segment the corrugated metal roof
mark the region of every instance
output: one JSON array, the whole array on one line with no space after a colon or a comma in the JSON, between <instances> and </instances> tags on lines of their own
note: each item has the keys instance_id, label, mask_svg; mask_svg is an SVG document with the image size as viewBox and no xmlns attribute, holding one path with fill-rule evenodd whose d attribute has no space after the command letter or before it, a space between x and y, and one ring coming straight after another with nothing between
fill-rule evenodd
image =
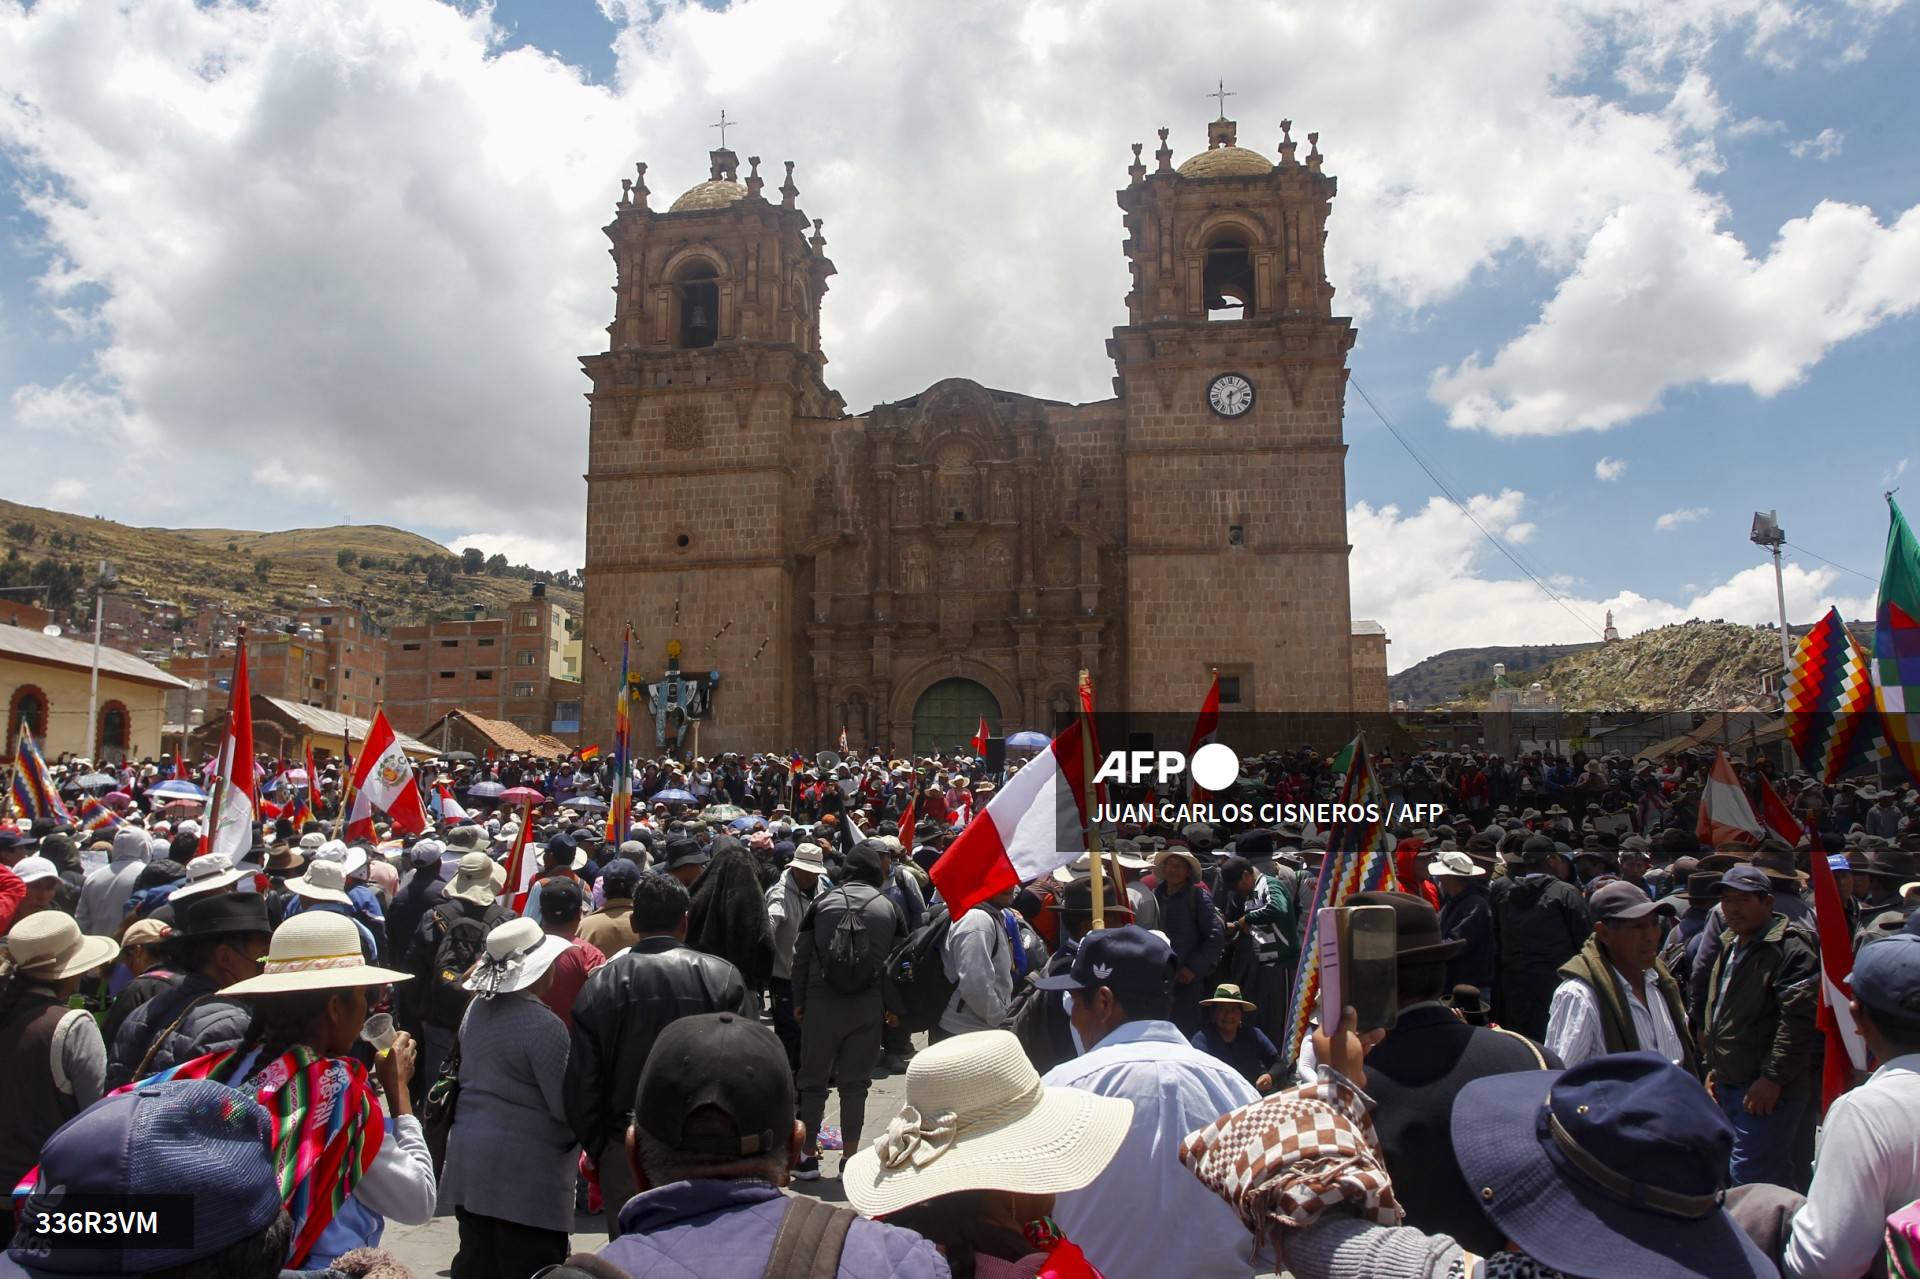
<instances>
[{"instance_id":1,"label":"corrugated metal roof","mask_svg":"<svg viewBox=\"0 0 1920 1279\"><path fill-rule=\"evenodd\" d=\"M93 662L93 645L89 642L47 635L29 627L0 625L0 656L89 671ZM99 653L99 664L102 674L160 687L188 687L185 682L144 660L103 645Z\"/></svg>"},{"instance_id":2,"label":"corrugated metal roof","mask_svg":"<svg viewBox=\"0 0 1920 1279\"><path fill-rule=\"evenodd\" d=\"M312 731L332 736L350 736L355 743L364 743L372 726L371 721L342 713L256 693L257 698L270 704L288 717ZM396 729L395 734L404 751L410 755L437 756L439 752L431 746Z\"/></svg>"}]
</instances>

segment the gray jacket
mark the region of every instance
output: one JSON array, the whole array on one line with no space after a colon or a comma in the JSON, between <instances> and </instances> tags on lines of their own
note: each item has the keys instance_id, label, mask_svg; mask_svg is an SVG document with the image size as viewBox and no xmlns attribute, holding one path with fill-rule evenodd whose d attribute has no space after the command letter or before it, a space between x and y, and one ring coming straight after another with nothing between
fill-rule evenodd
<instances>
[{"instance_id":1,"label":"gray jacket","mask_svg":"<svg viewBox=\"0 0 1920 1279\"><path fill-rule=\"evenodd\" d=\"M871 1000L877 1015L881 999L879 972L886 956L907 932L898 908L881 892L865 884L855 882L833 887L816 898L803 918L794 949L791 973L796 1010L803 1012L810 998ZM872 991L846 995L830 986L824 971L826 951L842 916L851 910L860 911L874 960Z\"/></svg>"},{"instance_id":2,"label":"gray jacket","mask_svg":"<svg viewBox=\"0 0 1920 1279\"><path fill-rule=\"evenodd\" d=\"M116 936L137 879L147 863L148 839L144 832L129 826L116 831L108 865L89 873L81 890L74 916L82 933Z\"/></svg>"},{"instance_id":3,"label":"gray jacket","mask_svg":"<svg viewBox=\"0 0 1920 1279\"><path fill-rule=\"evenodd\" d=\"M153 999L131 1014L120 1028L110 1052L107 1085L112 1089L212 1052L239 1047L251 1021L251 1007L241 1000L222 997L211 980L195 972L184 976L172 990Z\"/></svg>"},{"instance_id":4,"label":"gray jacket","mask_svg":"<svg viewBox=\"0 0 1920 1279\"><path fill-rule=\"evenodd\" d=\"M803 893L789 869L783 869L777 881L766 892L766 905L773 943L773 978L785 980L791 977L793 955L801 920L809 903L818 897L825 881L816 875L813 897Z\"/></svg>"}]
</instances>

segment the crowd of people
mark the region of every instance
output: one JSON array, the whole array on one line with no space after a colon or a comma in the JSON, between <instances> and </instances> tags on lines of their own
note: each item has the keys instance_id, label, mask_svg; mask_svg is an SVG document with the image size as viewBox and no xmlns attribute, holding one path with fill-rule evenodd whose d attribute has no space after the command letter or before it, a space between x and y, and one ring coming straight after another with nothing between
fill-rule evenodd
<instances>
[{"instance_id":1,"label":"crowd of people","mask_svg":"<svg viewBox=\"0 0 1920 1279\"><path fill-rule=\"evenodd\" d=\"M1384 799L1440 805L1445 820L1383 833L1390 886L1347 899L1392 911L1397 1015L1385 1032L1291 1023L1329 832L1193 823L1103 830L1100 879L1086 857L952 914L928 871L1006 781L976 757L804 761L786 753L638 763L631 825L610 835L604 814L615 783L608 760L447 759L419 770L433 828L343 839L341 772L260 760L262 819L244 856L215 852L171 760L52 765L80 823L50 815L0 820L0 1163L21 1225L0 1274L404 1275L380 1245L387 1224L454 1218L453 1279L565 1276L1255 1276L1915 1275L1920 1221L1920 794L1868 780L1831 786L1751 760L1740 782L1785 794L1804 835L1703 847L1694 831L1710 755L1641 759L1437 752L1372 760ZM192 1193L197 1227L182 1245L85 1251L33 1233L30 1209L68 1193L141 1194ZM1325 801L1339 782L1329 756L1305 747L1246 758L1238 790L1265 801ZM1814 870L1832 873L1842 922L1815 918ZM869 1115L872 1081L900 1073L906 1103ZM1859 1048L1829 1105L1828 1040ZM570 1252L583 1214L605 1225L598 1254ZM850 1209L787 1188L836 1179ZM521 847L539 864L524 894L506 870ZM1827 977L1838 936L1850 991Z\"/></svg>"}]
</instances>

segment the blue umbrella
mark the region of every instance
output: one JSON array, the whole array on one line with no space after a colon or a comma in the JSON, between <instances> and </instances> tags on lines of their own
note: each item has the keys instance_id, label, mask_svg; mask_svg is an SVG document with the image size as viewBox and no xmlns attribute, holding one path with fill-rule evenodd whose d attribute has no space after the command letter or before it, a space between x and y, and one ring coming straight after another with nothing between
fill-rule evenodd
<instances>
[{"instance_id":1,"label":"blue umbrella","mask_svg":"<svg viewBox=\"0 0 1920 1279\"><path fill-rule=\"evenodd\" d=\"M647 799L647 803L686 804L699 804L699 799L691 793L683 789L677 788L667 788L655 793Z\"/></svg>"},{"instance_id":2,"label":"blue umbrella","mask_svg":"<svg viewBox=\"0 0 1920 1279\"><path fill-rule=\"evenodd\" d=\"M1050 743L1050 738L1045 734L1030 730L1024 730L1013 734L1006 739L1005 745L1012 749L1045 749Z\"/></svg>"},{"instance_id":3,"label":"blue umbrella","mask_svg":"<svg viewBox=\"0 0 1920 1279\"><path fill-rule=\"evenodd\" d=\"M190 782L180 779L169 779L149 788L148 793L171 797L204 800L208 798L207 793L199 787Z\"/></svg>"},{"instance_id":4,"label":"blue umbrella","mask_svg":"<svg viewBox=\"0 0 1920 1279\"><path fill-rule=\"evenodd\" d=\"M740 831L762 828L767 824L764 817L749 814L735 819L729 823L729 830Z\"/></svg>"}]
</instances>

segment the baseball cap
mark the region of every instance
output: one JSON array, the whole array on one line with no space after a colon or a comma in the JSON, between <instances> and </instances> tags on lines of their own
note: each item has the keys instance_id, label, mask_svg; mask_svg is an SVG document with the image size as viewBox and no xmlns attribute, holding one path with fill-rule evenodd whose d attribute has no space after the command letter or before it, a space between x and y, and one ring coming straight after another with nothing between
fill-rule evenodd
<instances>
[{"instance_id":1,"label":"baseball cap","mask_svg":"<svg viewBox=\"0 0 1920 1279\"><path fill-rule=\"evenodd\" d=\"M659 1034L642 1070L634 1105L634 1122L641 1131L677 1151L732 1157L760 1155L787 1148L797 1111L793 1079L784 1048L772 1030L729 1012L680 1017ZM723 1138L709 1132L688 1134L686 1121L706 1106L716 1109L732 1121L734 1134Z\"/></svg>"},{"instance_id":2,"label":"baseball cap","mask_svg":"<svg viewBox=\"0 0 1920 1279\"><path fill-rule=\"evenodd\" d=\"M584 910L585 896L578 884L566 879L557 878L541 882L539 901L539 913L543 923L563 924L580 917Z\"/></svg>"},{"instance_id":3,"label":"baseball cap","mask_svg":"<svg viewBox=\"0 0 1920 1279\"><path fill-rule=\"evenodd\" d=\"M1050 977L1030 979L1038 989L1075 990L1108 987L1115 990L1145 994L1170 993L1179 964L1167 940L1144 927L1131 925L1091 932L1082 941L1069 972Z\"/></svg>"},{"instance_id":4,"label":"baseball cap","mask_svg":"<svg viewBox=\"0 0 1920 1279\"><path fill-rule=\"evenodd\" d=\"M13 867L14 873L25 883L31 884L38 881L58 878L58 870L51 860L37 856L30 856L23 859Z\"/></svg>"},{"instance_id":5,"label":"baseball cap","mask_svg":"<svg viewBox=\"0 0 1920 1279\"><path fill-rule=\"evenodd\" d=\"M207 1257L266 1230L283 1209L272 1149L272 1119L264 1108L247 1093L207 1080L177 1080L138 1088L103 1098L55 1131L42 1146L37 1182L24 1204L29 1213L39 1202L74 1201L81 1196L185 1195L191 1202L191 1231L187 1243L170 1247L125 1248L47 1248L25 1233L16 1235L7 1255L30 1274L133 1275L171 1269Z\"/></svg>"},{"instance_id":6,"label":"baseball cap","mask_svg":"<svg viewBox=\"0 0 1920 1279\"><path fill-rule=\"evenodd\" d=\"M1772 894L1773 884L1763 871L1751 865L1740 864L1732 867L1723 873L1719 881L1720 886L1725 890Z\"/></svg>"},{"instance_id":7,"label":"baseball cap","mask_svg":"<svg viewBox=\"0 0 1920 1279\"><path fill-rule=\"evenodd\" d=\"M1595 921L1639 919L1654 911L1673 908L1670 901L1653 901L1641 889L1625 881L1615 880L1598 887L1589 898L1590 914Z\"/></svg>"},{"instance_id":8,"label":"baseball cap","mask_svg":"<svg viewBox=\"0 0 1920 1279\"><path fill-rule=\"evenodd\" d=\"M1854 996L1869 1009L1909 1019L1920 1019L1920 936L1904 932L1862 946L1855 960L1850 982Z\"/></svg>"}]
</instances>

